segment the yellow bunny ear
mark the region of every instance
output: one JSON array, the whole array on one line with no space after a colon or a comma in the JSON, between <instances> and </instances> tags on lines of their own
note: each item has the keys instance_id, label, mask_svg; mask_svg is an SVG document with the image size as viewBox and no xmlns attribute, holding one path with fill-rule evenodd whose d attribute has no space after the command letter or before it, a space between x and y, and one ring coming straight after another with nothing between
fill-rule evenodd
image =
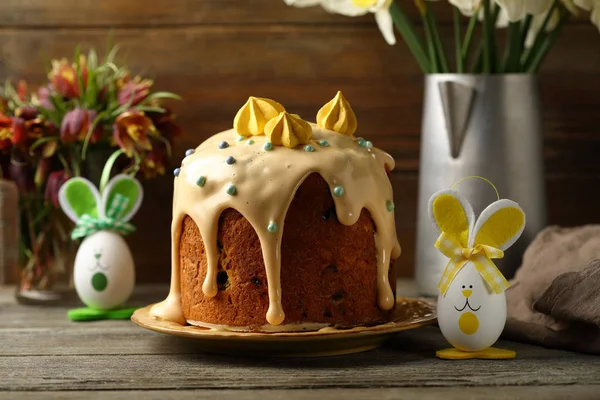
<instances>
[{"instance_id":1,"label":"yellow bunny ear","mask_svg":"<svg viewBox=\"0 0 600 400\"><path fill-rule=\"evenodd\" d=\"M453 236L458 239L463 247L467 247L470 229L473 225L474 219L474 214L471 204L459 192L451 190L444 190L434 194L429 201L429 216L440 232L443 232Z\"/></svg>"},{"instance_id":2,"label":"yellow bunny ear","mask_svg":"<svg viewBox=\"0 0 600 400\"><path fill-rule=\"evenodd\" d=\"M504 251L513 244L515 243L522 233L525 226L525 213L516 202L507 199L503 199L493 203L482 212L476 224L472 235L473 243L470 243L470 247L479 244L491 246Z\"/></svg>"}]
</instances>

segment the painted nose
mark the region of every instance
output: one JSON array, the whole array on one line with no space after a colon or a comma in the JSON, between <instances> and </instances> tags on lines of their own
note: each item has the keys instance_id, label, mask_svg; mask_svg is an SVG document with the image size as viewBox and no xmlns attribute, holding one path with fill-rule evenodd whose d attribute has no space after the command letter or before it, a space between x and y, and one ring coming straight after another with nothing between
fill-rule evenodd
<instances>
[{"instance_id":1,"label":"painted nose","mask_svg":"<svg viewBox=\"0 0 600 400\"><path fill-rule=\"evenodd\" d=\"M466 298L469 298L471 296L472 292L472 290L463 290L462 293Z\"/></svg>"}]
</instances>

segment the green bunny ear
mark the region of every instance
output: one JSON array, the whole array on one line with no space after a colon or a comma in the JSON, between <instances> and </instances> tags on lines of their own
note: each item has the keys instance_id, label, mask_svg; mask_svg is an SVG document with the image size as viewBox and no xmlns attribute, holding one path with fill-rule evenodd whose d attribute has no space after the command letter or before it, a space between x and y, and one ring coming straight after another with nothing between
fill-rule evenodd
<instances>
[{"instance_id":1,"label":"green bunny ear","mask_svg":"<svg viewBox=\"0 0 600 400\"><path fill-rule=\"evenodd\" d=\"M102 195L102 209L105 215L113 216L113 218L125 221L129 221L140 207L143 197L143 190L141 185L138 180L127 175L122 174L116 176L109 181ZM115 215L110 215L115 213L114 206L118 205L119 207Z\"/></svg>"},{"instance_id":2,"label":"green bunny ear","mask_svg":"<svg viewBox=\"0 0 600 400\"><path fill-rule=\"evenodd\" d=\"M76 177L69 180L62 185L59 191L59 203L64 212L72 221L76 222L82 215L87 214L96 219L102 211L98 209L101 201L99 192L92 182L84 178Z\"/></svg>"}]
</instances>

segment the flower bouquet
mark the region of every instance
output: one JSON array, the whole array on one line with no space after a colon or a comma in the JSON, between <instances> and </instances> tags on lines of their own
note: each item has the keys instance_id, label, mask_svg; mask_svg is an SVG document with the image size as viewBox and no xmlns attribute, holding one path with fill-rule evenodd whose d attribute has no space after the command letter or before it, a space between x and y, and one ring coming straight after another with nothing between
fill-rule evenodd
<instances>
[{"instance_id":1,"label":"flower bouquet","mask_svg":"<svg viewBox=\"0 0 600 400\"><path fill-rule=\"evenodd\" d=\"M152 92L153 81L132 74L115 63L116 47L101 62L93 49L86 56L76 50L73 61L53 60L48 75L49 81L32 94L28 89L28 85L21 80L15 87L8 82L0 92L0 165L3 178L13 180L20 191L21 236L20 257L22 267L20 293L35 290L50 290L55 282L69 280L74 246L69 236L72 226L59 207L58 190L69 177L84 176L102 187L107 183L113 170L133 175L140 174L147 179L162 175L174 141L182 129L174 123L174 114L161 103L166 99L179 99L177 95L167 92Z\"/></svg>"},{"instance_id":2,"label":"flower bouquet","mask_svg":"<svg viewBox=\"0 0 600 400\"><path fill-rule=\"evenodd\" d=\"M387 43L391 45L396 43L394 25L424 73L430 73L536 73L568 19L580 9L590 12L592 22L600 28L600 0L448 0L453 7L453 36L454 50L450 52L444 47L431 3L437 0L284 0L286 4L301 7L320 5L329 12L350 16L358 16L372 13ZM421 17L424 35L420 35L406 13L407 7L416 7ZM499 37L494 32L494 27L507 28L505 47L501 49ZM469 19L463 23L461 14Z\"/></svg>"}]
</instances>

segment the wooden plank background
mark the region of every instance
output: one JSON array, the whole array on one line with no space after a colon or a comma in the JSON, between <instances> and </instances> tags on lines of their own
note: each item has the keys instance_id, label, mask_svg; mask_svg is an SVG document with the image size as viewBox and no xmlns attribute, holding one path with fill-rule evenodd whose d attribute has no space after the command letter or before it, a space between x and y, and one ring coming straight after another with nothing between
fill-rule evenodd
<instances>
[{"instance_id":1,"label":"wooden plank background","mask_svg":"<svg viewBox=\"0 0 600 400\"><path fill-rule=\"evenodd\" d=\"M157 87L182 94L184 102L174 105L186 133L177 150L174 164L178 163L187 148L193 147L210 135L230 127L234 114L249 95L271 97L308 119L341 88L351 102L359 120L359 133L396 157L397 168L392 177L395 190L399 239L404 249L399 268L402 275L410 276L413 269L420 125L423 77L403 42L391 47L384 42L371 16L350 18L328 14L319 8L299 9L288 7L280 0L104 0L100 2L92 0L2 0L0 11L0 78L23 78L38 84L44 80L43 60L72 55L75 44L103 49L109 37L123 48L122 55L132 70L155 79ZM571 21L547 59L540 76L544 115L545 152L550 224L569 225L600 222L597 195L600 191L600 126L600 36L584 14ZM140 230L129 239L137 261L139 281L167 281L169 276L169 233L172 177L169 175L146 184L146 201L134 222ZM446 4L435 4L444 40L452 40L451 13ZM414 20L418 19L411 2L402 0Z\"/></svg>"}]
</instances>

